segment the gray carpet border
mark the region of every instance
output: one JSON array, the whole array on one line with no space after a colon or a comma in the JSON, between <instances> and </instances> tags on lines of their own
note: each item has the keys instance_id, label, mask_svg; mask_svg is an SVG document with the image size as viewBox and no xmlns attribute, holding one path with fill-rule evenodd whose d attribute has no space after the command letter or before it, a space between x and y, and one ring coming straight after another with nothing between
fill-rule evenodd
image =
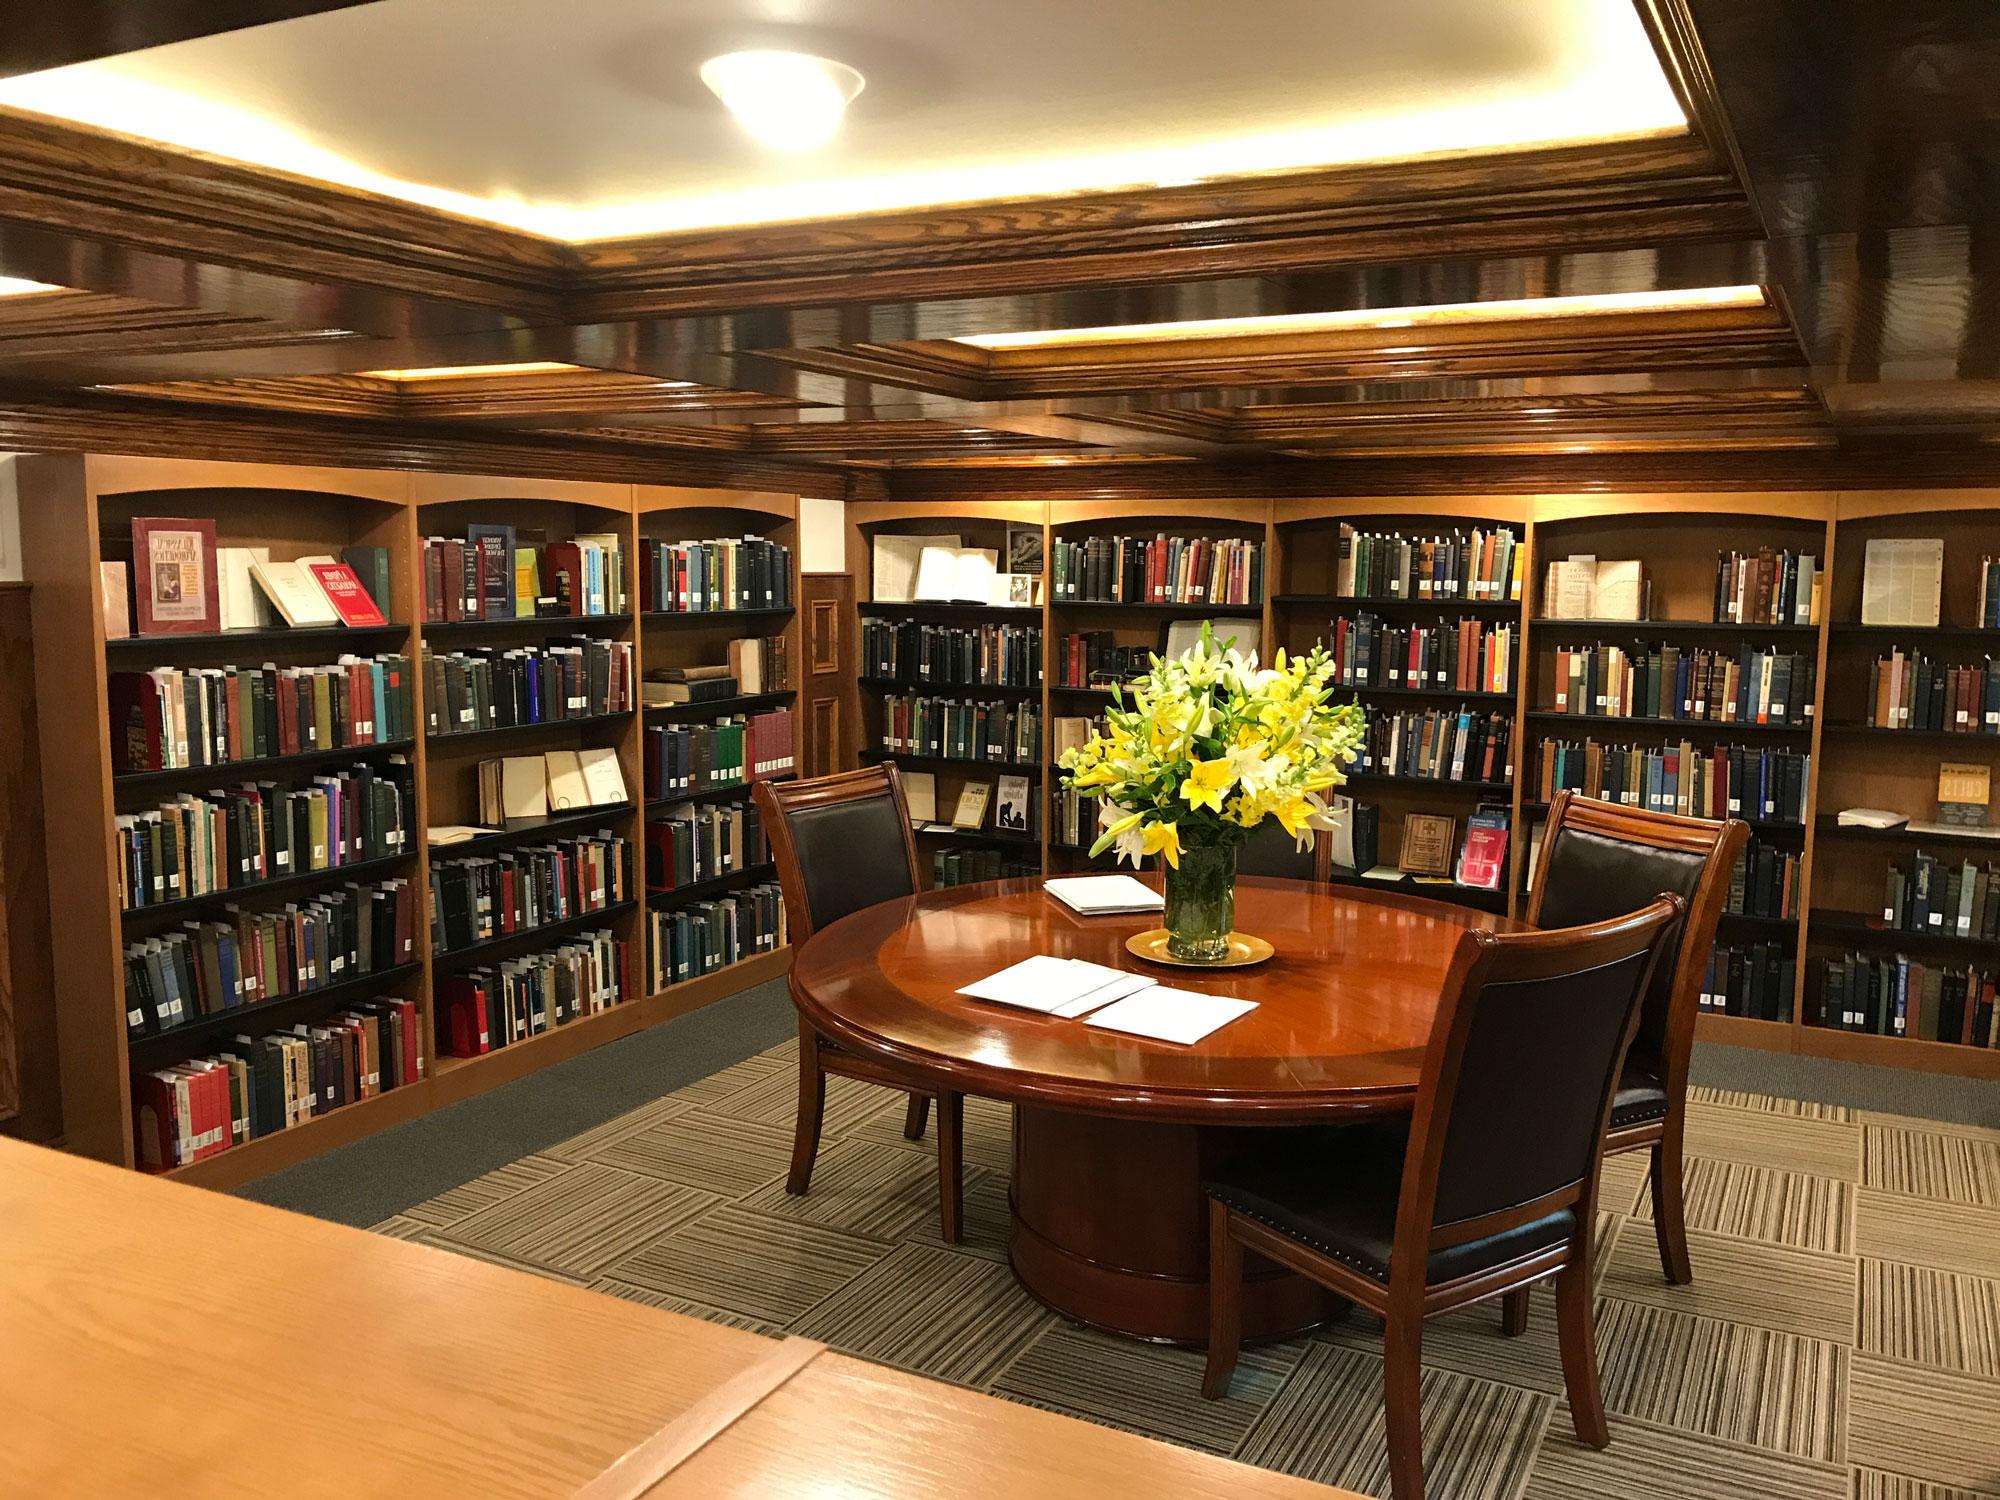
<instances>
[{"instance_id":1,"label":"gray carpet border","mask_svg":"<svg viewBox=\"0 0 2000 1500\"><path fill-rule=\"evenodd\" d=\"M781 978L247 1185L240 1191L246 1197L344 1224L366 1228L510 1162L539 1152L775 1045L793 1033L796 1022L785 983ZM1702 1043L1695 1048L1691 1071L1694 1084L1987 1127L2000 1127L2000 1086L1988 1082Z\"/></svg>"}]
</instances>

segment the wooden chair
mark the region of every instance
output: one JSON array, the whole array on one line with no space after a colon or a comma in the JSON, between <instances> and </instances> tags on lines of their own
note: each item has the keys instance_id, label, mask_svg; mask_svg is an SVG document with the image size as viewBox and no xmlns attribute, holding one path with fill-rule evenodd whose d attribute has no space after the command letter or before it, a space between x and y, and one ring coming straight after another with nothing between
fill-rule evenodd
<instances>
[{"instance_id":1,"label":"wooden chair","mask_svg":"<svg viewBox=\"0 0 2000 1500\"><path fill-rule=\"evenodd\" d=\"M772 848L785 903L789 939L794 945L852 912L920 890L917 857L904 795L895 766L883 764L811 780L757 783L754 792ZM800 1015L799 1100L787 1190L795 1195L807 1192L822 1129L828 1073L878 1084L909 1093L904 1134L911 1141L922 1137L932 1102L936 1101L941 1233L953 1244L961 1240L963 1095L913 1082L885 1064L860 1056L822 1035Z\"/></svg>"},{"instance_id":2,"label":"wooden chair","mask_svg":"<svg viewBox=\"0 0 2000 1500\"><path fill-rule=\"evenodd\" d=\"M1412 1119L1309 1130L1208 1180L1210 1225L1210 1336L1203 1394L1222 1396L1238 1357L1245 1248L1314 1280L1385 1318L1385 1400L1393 1500L1422 1500L1420 1361L1424 1319L1556 1275L1563 1374L1579 1439L1602 1448L1608 1440L1593 1344L1591 1255L1596 1191L1606 1119L1651 972L1684 908L1678 896L1662 896L1638 912L1587 927L1505 935L1469 930L1456 946L1424 1060Z\"/></svg>"},{"instance_id":3,"label":"wooden chair","mask_svg":"<svg viewBox=\"0 0 2000 1500\"><path fill-rule=\"evenodd\" d=\"M1700 992L1732 874L1750 831L1740 819L1720 822L1649 812L1564 792L1555 796L1526 914L1529 923L1546 928L1575 926L1633 909L1663 891L1682 896L1688 908L1678 940L1657 966L1613 1104L1606 1140L1606 1155L1650 1148L1653 1219L1664 1273L1670 1282L1683 1285L1693 1279L1685 1227L1683 1154L1687 1077ZM1525 1330L1528 1304L1525 1290L1507 1301L1504 1324L1511 1334Z\"/></svg>"}]
</instances>

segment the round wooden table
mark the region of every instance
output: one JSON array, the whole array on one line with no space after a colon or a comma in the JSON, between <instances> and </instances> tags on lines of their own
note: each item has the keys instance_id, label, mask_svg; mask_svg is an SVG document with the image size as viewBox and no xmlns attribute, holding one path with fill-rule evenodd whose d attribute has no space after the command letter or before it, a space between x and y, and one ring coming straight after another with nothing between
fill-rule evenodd
<instances>
[{"instance_id":1,"label":"round wooden table","mask_svg":"<svg viewBox=\"0 0 2000 1500\"><path fill-rule=\"evenodd\" d=\"M1207 1244L1203 1175L1241 1152L1271 1149L1268 1128L1409 1112L1446 965L1459 934L1474 926L1513 930L1521 924L1460 906L1359 889L1245 878L1238 885L1237 928L1272 941L1276 957L1240 971L1149 966L1125 952L1126 936L1159 925L1157 915L1080 917L1044 893L1037 878L937 890L867 908L821 930L797 952L790 987L801 1012L828 1037L934 1085L1014 1104L1011 1264L1030 1293L1070 1319L1139 1337L1198 1343L1206 1338ZM958 996L957 988L1037 953L1151 972L1165 984L1256 1001L1259 1007L1189 1047L1152 1041ZM1275 1337L1323 1321L1335 1303L1317 1286L1252 1257L1243 1313L1246 1337Z\"/></svg>"}]
</instances>

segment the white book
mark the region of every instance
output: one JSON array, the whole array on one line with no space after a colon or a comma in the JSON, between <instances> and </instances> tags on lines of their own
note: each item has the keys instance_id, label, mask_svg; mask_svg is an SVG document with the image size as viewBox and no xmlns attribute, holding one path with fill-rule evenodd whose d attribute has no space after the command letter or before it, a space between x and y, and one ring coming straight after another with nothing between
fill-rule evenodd
<instances>
[{"instance_id":1,"label":"white book","mask_svg":"<svg viewBox=\"0 0 2000 1500\"><path fill-rule=\"evenodd\" d=\"M921 555L928 546L945 546L955 553L961 542L957 535L933 536L876 535L872 545L871 601L885 603L905 603L914 601Z\"/></svg>"},{"instance_id":2,"label":"white book","mask_svg":"<svg viewBox=\"0 0 2000 1500\"><path fill-rule=\"evenodd\" d=\"M1865 543L1862 612L1863 625L1903 625L1933 627L1939 624L1943 552L1942 539L1874 539Z\"/></svg>"},{"instance_id":3,"label":"white book","mask_svg":"<svg viewBox=\"0 0 2000 1500\"><path fill-rule=\"evenodd\" d=\"M1122 999L1098 1011L1084 1023L1089 1026L1189 1046L1257 1007L1255 1002L1154 986Z\"/></svg>"},{"instance_id":4,"label":"white book","mask_svg":"<svg viewBox=\"0 0 2000 1500\"><path fill-rule=\"evenodd\" d=\"M620 804L628 800L628 793L616 749L585 749L577 752L590 806L606 806Z\"/></svg>"},{"instance_id":5,"label":"white book","mask_svg":"<svg viewBox=\"0 0 2000 1500\"><path fill-rule=\"evenodd\" d=\"M1888 810L1868 808L1848 808L1840 811L1837 816L1837 825L1844 827L1857 827L1882 830L1900 827L1909 822L1906 815Z\"/></svg>"},{"instance_id":6,"label":"white book","mask_svg":"<svg viewBox=\"0 0 2000 1500\"><path fill-rule=\"evenodd\" d=\"M956 993L975 999L1051 1015L1074 1016L1155 985L1158 981L1095 964L1047 955L1036 955L959 989Z\"/></svg>"},{"instance_id":7,"label":"white book","mask_svg":"<svg viewBox=\"0 0 2000 1500\"><path fill-rule=\"evenodd\" d=\"M966 603L984 605L991 602L998 569L998 550L937 545L924 546L918 560L914 597L917 601Z\"/></svg>"},{"instance_id":8,"label":"white book","mask_svg":"<svg viewBox=\"0 0 2000 1500\"><path fill-rule=\"evenodd\" d=\"M913 826L921 828L936 822L936 793L934 773L913 771L900 774L909 815Z\"/></svg>"},{"instance_id":9,"label":"white book","mask_svg":"<svg viewBox=\"0 0 2000 1500\"><path fill-rule=\"evenodd\" d=\"M296 627L339 623L339 616L317 581L307 569L303 560L286 562L253 562L250 573L287 625Z\"/></svg>"},{"instance_id":10,"label":"white book","mask_svg":"<svg viewBox=\"0 0 2000 1500\"><path fill-rule=\"evenodd\" d=\"M277 623L277 617L258 590L252 571L254 565L270 562L270 548L222 547L217 549L219 626L223 630L269 628Z\"/></svg>"},{"instance_id":11,"label":"white book","mask_svg":"<svg viewBox=\"0 0 2000 1500\"><path fill-rule=\"evenodd\" d=\"M1046 892L1057 900L1082 915L1150 912L1164 909L1163 895L1128 874L1111 875L1056 878L1045 881Z\"/></svg>"},{"instance_id":12,"label":"white book","mask_svg":"<svg viewBox=\"0 0 2000 1500\"><path fill-rule=\"evenodd\" d=\"M549 812L573 811L591 805L578 754L574 751L551 751L544 755Z\"/></svg>"}]
</instances>

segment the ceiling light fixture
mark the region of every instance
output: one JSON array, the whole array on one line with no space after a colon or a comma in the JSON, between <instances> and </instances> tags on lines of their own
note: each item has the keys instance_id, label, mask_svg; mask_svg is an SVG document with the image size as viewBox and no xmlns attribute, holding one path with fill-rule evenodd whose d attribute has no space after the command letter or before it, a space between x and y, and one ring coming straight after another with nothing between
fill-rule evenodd
<instances>
[{"instance_id":1,"label":"ceiling light fixture","mask_svg":"<svg viewBox=\"0 0 2000 1500\"><path fill-rule=\"evenodd\" d=\"M412 382L453 378L470 378L564 372L582 368L572 364L552 362L524 362L465 366L366 371L360 373L366 377L401 382Z\"/></svg>"},{"instance_id":2,"label":"ceiling light fixture","mask_svg":"<svg viewBox=\"0 0 2000 1500\"><path fill-rule=\"evenodd\" d=\"M760 49L722 54L703 63L699 71L703 83L722 101L749 135L769 149L800 153L825 146L837 132L848 104L861 93L866 81L856 69L836 61L804 53Z\"/></svg>"},{"instance_id":3,"label":"ceiling light fixture","mask_svg":"<svg viewBox=\"0 0 2000 1500\"><path fill-rule=\"evenodd\" d=\"M1122 344L1326 332L1348 329L1389 329L1523 319L1760 306L1767 300L1761 287L1754 285L1512 299L1380 309L1363 309L1109 326L1090 328L968 335L954 341L988 350L1034 349L1072 345Z\"/></svg>"}]
</instances>

